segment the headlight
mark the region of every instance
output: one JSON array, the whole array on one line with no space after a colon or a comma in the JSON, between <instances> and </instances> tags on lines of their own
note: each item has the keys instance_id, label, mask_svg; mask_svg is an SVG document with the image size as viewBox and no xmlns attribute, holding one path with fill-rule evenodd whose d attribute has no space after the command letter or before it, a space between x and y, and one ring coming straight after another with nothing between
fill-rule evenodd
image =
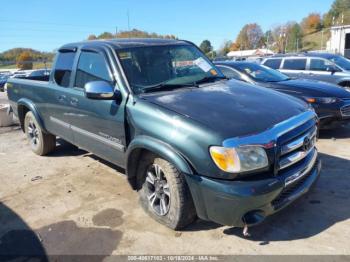
<instances>
[{"instance_id":1,"label":"headlight","mask_svg":"<svg viewBox=\"0 0 350 262\"><path fill-rule=\"evenodd\" d=\"M308 102L313 104L314 103L326 104L330 104L334 103L338 101L338 99L333 97L304 97L304 99Z\"/></svg>"},{"instance_id":2,"label":"headlight","mask_svg":"<svg viewBox=\"0 0 350 262\"><path fill-rule=\"evenodd\" d=\"M259 146L245 146L234 148L228 148L222 147L214 146L210 148L210 154L213 160L218 167L222 170L226 172L233 173L237 173L241 172L250 171L263 168L268 166L268 160L265 149Z\"/></svg>"}]
</instances>

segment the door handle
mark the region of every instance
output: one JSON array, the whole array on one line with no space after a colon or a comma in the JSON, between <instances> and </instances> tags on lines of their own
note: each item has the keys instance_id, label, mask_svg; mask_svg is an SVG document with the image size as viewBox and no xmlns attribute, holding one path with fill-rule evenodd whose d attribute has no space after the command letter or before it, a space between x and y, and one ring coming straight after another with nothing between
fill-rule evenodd
<instances>
[{"instance_id":1,"label":"door handle","mask_svg":"<svg viewBox=\"0 0 350 262\"><path fill-rule=\"evenodd\" d=\"M78 99L76 98L71 98L70 101L71 105L74 106L78 105Z\"/></svg>"},{"instance_id":2,"label":"door handle","mask_svg":"<svg viewBox=\"0 0 350 262\"><path fill-rule=\"evenodd\" d=\"M58 98L59 102L64 102L66 100L66 96L64 95L59 95Z\"/></svg>"}]
</instances>

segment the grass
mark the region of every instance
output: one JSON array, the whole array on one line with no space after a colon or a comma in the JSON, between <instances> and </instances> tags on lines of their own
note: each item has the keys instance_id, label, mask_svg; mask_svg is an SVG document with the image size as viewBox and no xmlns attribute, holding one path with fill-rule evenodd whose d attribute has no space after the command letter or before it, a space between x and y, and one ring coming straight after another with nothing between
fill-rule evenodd
<instances>
[{"instance_id":1,"label":"grass","mask_svg":"<svg viewBox=\"0 0 350 262\"><path fill-rule=\"evenodd\" d=\"M325 50L326 48L327 41L328 41L330 37L330 33L329 29L324 29L323 34L323 45L321 48L322 36L322 31L318 31L304 36L302 40L302 49L303 51L318 50Z\"/></svg>"}]
</instances>

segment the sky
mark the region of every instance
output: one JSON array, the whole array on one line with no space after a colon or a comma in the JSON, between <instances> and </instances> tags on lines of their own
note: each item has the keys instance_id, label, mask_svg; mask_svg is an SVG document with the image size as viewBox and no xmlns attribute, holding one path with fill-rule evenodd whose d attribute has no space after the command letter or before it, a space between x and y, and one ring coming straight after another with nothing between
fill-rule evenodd
<instances>
[{"instance_id":1,"label":"sky","mask_svg":"<svg viewBox=\"0 0 350 262\"><path fill-rule=\"evenodd\" d=\"M225 40L234 40L242 27L247 23L259 23L264 31L279 24L289 21L299 21L311 12L323 13L329 10L333 0L219 0L215 1L197 0L100 0L96 1L70 0L2 0L0 6L0 52L16 47L26 47L44 51L51 51L66 43L84 40L91 34L99 34L105 31L113 32L135 28L160 34L172 34L182 39L190 40L198 45L205 39L209 39L216 50L219 48Z\"/></svg>"}]
</instances>

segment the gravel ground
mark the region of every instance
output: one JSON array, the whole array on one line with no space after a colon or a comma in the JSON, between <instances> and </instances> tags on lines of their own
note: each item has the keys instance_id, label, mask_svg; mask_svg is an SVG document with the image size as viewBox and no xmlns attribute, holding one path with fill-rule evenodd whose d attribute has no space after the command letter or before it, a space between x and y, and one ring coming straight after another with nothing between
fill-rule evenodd
<instances>
[{"instance_id":1,"label":"gravel ground","mask_svg":"<svg viewBox=\"0 0 350 262\"><path fill-rule=\"evenodd\" d=\"M323 162L322 174L314 189L307 195L286 209L269 219L264 224L250 229L251 238L244 238L240 229L227 227L204 221L198 221L181 232L175 232L160 225L147 216L139 206L137 194L130 189L124 175L124 171L115 166L109 164L95 156L61 141L55 152L48 157L39 157L32 153L21 130L17 126L8 128L0 128L0 254L5 252L19 254L35 253L53 255L66 254L91 254L105 256L113 254L199 254L333 254L350 254L349 236L350 232L350 173L350 126L334 131L323 132L318 142L318 146Z\"/></svg>"}]
</instances>

